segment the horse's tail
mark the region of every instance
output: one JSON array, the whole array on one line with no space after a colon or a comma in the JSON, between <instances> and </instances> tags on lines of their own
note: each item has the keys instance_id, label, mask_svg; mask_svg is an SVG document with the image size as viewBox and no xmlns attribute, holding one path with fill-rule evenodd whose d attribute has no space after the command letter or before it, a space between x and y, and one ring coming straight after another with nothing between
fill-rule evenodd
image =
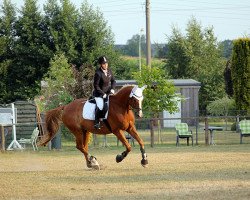
<instances>
[{"instance_id":1,"label":"horse's tail","mask_svg":"<svg viewBox=\"0 0 250 200\"><path fill-rule=\"evenodd\" d=\"M45 115L45 128L44 133L45 133L38 142L37 145L39 146L43 146L45 145L54 137L58 130L61 122L62 120L62 112L64 108L64 106L63 106L47 111Z\"/></svg>"}]
</instances>

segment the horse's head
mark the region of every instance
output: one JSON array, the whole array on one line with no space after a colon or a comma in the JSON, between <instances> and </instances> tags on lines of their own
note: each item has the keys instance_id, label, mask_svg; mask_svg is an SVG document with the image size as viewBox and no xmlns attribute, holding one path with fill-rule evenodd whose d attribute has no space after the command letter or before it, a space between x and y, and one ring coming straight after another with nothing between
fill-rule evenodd
<instances>
[{"instance_id":1,"label":"horse's head","mask_svg":"<svg viewBox=\"0 0 250 200\"><path fill-rule=\"evenodd\" d=\"M134 109L138 111L138 116L141 117L143 116L142 109L143 94L143 90L148 86L144 85L143 87L134 86L134 87L131 91L130 95L129 96L129 105Z\"/></svg>"}]
</instances>

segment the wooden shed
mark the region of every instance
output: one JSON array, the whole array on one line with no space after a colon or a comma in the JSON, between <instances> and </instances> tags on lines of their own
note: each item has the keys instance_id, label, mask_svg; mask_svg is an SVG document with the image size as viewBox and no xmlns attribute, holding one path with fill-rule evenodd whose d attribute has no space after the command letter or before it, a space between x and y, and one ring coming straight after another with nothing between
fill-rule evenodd
<instances>
[{"instance_id":1,"label":"wooden shed","mask_svg":"<svg viewBox=\"0 0 250 200\"><path fill-rule=\"evenodd\" d=\"M185 119L183 118L192 117L196 117L199 112L199 95L198 95L200 87L201 87L201 83L195 80L191 79L172 79L168 81L174 82L173 83L177 90L176 92L181 94L184 98L185 99L180 105L180 115L174 116L176 117L180 117L182 122L186 122L191 125L194 125L195 121L194 119ZM135 80L117 80L117 87L118 89L127 84L137 84ZM166 118L172 117L175 118L171 115L172 116L168 116L168 114L164 113L163 113L163 117Z\"/></svg>"}]
</instances>

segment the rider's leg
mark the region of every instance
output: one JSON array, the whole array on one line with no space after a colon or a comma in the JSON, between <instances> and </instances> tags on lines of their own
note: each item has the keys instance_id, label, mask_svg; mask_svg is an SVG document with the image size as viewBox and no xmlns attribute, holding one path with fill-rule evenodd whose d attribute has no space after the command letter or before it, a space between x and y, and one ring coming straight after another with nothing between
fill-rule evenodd
<instances>
[{"instance_id":1,"label":"rider's leg","mask_svg":"<svg viewBox=\"0 0 250 200\"><path fill-rule=\"evenodd\" d=\"M99 119L100 117L100 113L103 109L104 103L103 98L99 97L95 97L96 103L97 104L95 112L95 120L94 124L95 122L94 126L96 129L100 129L100 123Z\"/></svg>"}]
</instances>

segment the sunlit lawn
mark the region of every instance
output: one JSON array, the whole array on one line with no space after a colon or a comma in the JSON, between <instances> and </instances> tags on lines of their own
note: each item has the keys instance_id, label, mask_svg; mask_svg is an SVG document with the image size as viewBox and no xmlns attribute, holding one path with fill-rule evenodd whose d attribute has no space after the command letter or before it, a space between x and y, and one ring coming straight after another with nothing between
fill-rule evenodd
<instances>
[{"instance_id":1,"label":"sunlit lawn","mask_svg":"<svg viewBox=\"0 0 250 200\"><path fill-rule=\"evenodd\" d=\"M41 148L37 153L30 150L20 152L12 151L13 152L0 153L0 199L250 199L250 144L220 145L204 146L206 145L191 146L187 147L184 143L178 148L171 144L155 144L155 148L151 148L149 144L146 145L146 150L149 162L148 168L144 168L140 165L141 155L137 144L123 162L116 164L115 159L116 155L122 152L125 148L121 145L117 146L113 145L103 148L101 143L95 147L91 144L90 149L90 154L96 156L100 164L104 165L106 169L99 171L87 170L85 161L81 153L74 148L75 144L71 141L63 142L61 150L48 151L46 147Z\"/></svg>"}]
</instances>

